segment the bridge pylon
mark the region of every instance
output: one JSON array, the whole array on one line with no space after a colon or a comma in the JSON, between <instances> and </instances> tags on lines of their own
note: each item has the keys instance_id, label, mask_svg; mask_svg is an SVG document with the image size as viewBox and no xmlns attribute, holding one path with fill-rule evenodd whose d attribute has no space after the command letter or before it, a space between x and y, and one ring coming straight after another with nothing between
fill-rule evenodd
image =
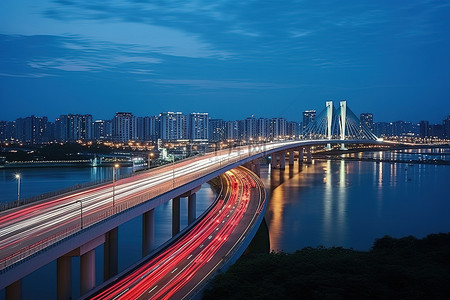
<instances>
[{"instance_id":1,"label":"bridge pylon","mask_svg":"<svg viewBox=\"0 0 450 300\"><path fill-rule=\"evenodd\" d=\"M328 101L326 102L327 118L327 132L326 130L328 140L331 140L332 136L332 130L333 112L333 101ZM327 150L331 150L331 145L329 142L326 147Z\"/></svg>"},{"instance_id":2,"label":"bridge pylon","mask_svg":"<svg viewBox=\"0 0 450 300\"><path fill-rule=\"evenodd\" d=\"M377 140L378 138L369 130L365 124L361 123L359 119L349 108L346 100L341 100L337 109L334 108L333 101L326 101L326 107L322 112L318 114L314 121L309 124L303 133L304 138L309 139L328 139L326 140L338 139L343 141L348 139L357 140ZM331 144L328 143L325 149L331 149ZM346 150L344 144L341 145L341 150Z\"/></svg>"}]
</instances>

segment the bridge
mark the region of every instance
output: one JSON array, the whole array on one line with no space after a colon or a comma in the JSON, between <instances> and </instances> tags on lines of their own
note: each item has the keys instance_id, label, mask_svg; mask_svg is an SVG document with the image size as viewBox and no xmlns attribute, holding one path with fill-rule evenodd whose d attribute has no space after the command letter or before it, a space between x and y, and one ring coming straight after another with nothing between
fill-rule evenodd
<instances>
[{"instance_id":1,"label":"bridge","mask_svg":"<svg viewBox=\"0 0 450 300\"><path fill-rule=\"evenodd\" d=\"M154 249L154 208L172 200L172 234L175 239L180 238L180 198L188 198L188 217L189 229L193 232L203 226L204 215L197 219L195 215L196 198L195 193L203 183L242 165L259 174L259 160L270 155L272 168L285 168L285 164L293 165L295 156L299 157L299 162L311 163L311 147L325 145L329 147L333 144L382 144L372 136L347 139L346 135L338 134L342 138L334 139L330 129L326 134L326 138L275 142L260 144L255 144L222 150L188 159L139 173L131 177L104 184L78 190L65 194L5 211L0 214L0 289L6 288L6 295L9 299L20 298L21 290L21 278L52 261L57 260L57 291L59 299L69 299L71 295L70 279L71 257L80 255L81 265L81 295L88 295L95 287L95 261L94 250L99 244L104 244L104 279L116 278L117 272L118 226L132 219L142 215L142 256L147 257ZM262 218L246 227L246 242L251 241ZM227 257L228 261L234 261L240 256L246 243L238 243L233 251L234 255ZM253 213L264 216L265 204ZM339 127L345 132L345 124ZM244 202L242 194L238 201ZM240 190L244 189L245 184L241 184ZM327 119L333 123L333 117ZM221 265L227 265L226 261Z\"/></svg>"}]
</instances>

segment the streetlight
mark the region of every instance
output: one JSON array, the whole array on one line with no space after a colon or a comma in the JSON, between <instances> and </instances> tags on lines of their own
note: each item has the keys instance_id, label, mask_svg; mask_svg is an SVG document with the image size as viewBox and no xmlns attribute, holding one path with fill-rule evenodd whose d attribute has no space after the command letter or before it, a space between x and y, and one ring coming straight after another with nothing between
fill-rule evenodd
<instances>
[{"instance_id":1,"label":"streetlight","mask_svg":"<svg viewBox=\"0 0 450 300\"><path fill-rule=\"evenodd\" d=\"M115 164L113 168L113 200L112 202L114 208L115 205L115 177L116 169L120 168L119 167L119 164Z\"/></svg>"},{"instance_id":2,"label":"streetlight","mask_svg":"<svg viewBox=\"0 0 450 300\"><path fill-rule=\"evenodd\" d=\"M20 204L20 184L21 178L20 174L15 174L15 178L18 180L17 195L17 206L21 205Z\"/></svg>"},{"instance_id":3,"label":"streetlight","mask_svg":"<svg viewBox=\"0 0 450 300\"><path fill-rule=\"evenodd\" d=\"M152 164L153 156L154 158L154 154L152 151L149 155L149 161L148 168L151 168Z\"/></svg>"}]
</instances>

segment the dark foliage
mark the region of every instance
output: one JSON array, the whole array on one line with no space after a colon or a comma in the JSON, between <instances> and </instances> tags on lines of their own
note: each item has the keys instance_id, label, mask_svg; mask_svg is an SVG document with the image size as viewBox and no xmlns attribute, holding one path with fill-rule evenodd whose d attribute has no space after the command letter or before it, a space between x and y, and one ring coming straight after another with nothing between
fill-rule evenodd
<instances>
[{"instance_id":1,"label":"dark foliage","mask_svg":"<svg viewBox=\"0 0 450 300\"><path fill-rule=\"evenodd\" d=\"M420 240L410 236L398 240L388 236L377 239L369 252L356 251L339 247L327 248L305 248L294 253L249 254L243 257L225 273L216 277L204 295L204 299L352 299L450 299L450 234L431 234Z\"/></svg>"},{"instance_id":2,"label":"dark foliage","mask_svg":"<svg viewBox=\"0 0 450 300\"><path fill-rule=\"evenodd\" d=\"M7 161L13 161L60 160L75 160L92 158L92 154L110 154L113 148L100 144L84 145L76 143L68 143L64 144L52 143L54 144L41 145L5 147L0 152L0 156L5 157Z\"/></svg>"}]
</instances>

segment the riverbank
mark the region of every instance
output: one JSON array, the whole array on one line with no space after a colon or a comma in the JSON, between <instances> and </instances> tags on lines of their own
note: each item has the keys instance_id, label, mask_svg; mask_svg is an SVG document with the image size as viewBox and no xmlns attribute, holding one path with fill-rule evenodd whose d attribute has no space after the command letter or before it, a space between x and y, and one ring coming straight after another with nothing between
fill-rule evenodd
<instances>
[{"instance_id":1,"label":"riverbank","mask_svg":"<svg viewBox=\"0 0 450 300\"><path fill-rule=\"evenodd\" d=\"M430 234L421 240L410 236L398 239L386 236L375 241L371 250L366 252L339 247L325 248L321 247L315 248L308 247L290 254L279 252L273 252L269 254L252 254L244 256L224 274L217 276L212 282L203 299L298 299L447 299L450 292L450 233Z\"/></svg>"}]
</instances>

